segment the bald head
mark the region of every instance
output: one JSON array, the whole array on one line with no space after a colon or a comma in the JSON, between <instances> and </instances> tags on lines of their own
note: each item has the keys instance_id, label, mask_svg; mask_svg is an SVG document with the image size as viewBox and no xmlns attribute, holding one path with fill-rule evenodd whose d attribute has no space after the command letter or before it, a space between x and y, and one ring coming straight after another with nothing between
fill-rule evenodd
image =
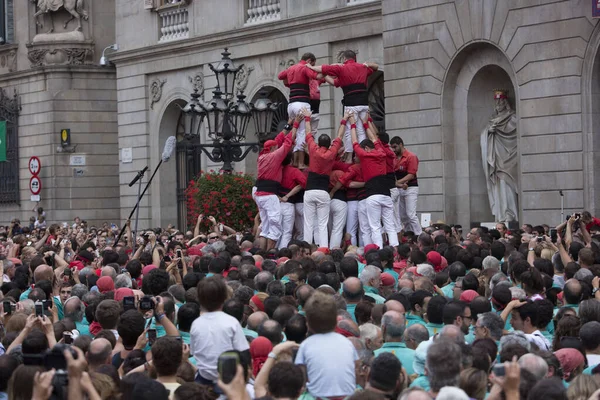
<instances>
[{"instance_id":1,"label":"bald head","mask_svg":"<svg viewBox=\"0 0 600 400\"><path fill-rule=\"evenodd\" d=\"M564 298L567 304L578 304L581 299L582 295L582 286L580 282L576 279L569 279L565 284L563 290L564 294Z\"/></svg>"},{"instance_id":2,"label":"bald head","mask_svg":"<svg viewBox=\"0 0 600 400\"><path fill-rule=\"evenodd\" d=\"M445 325L441 331L439 336L441 337L439 338L446 338L454 341L458 343L460 342L461 343L465 341L464 337L464 333L462 332L460 327L455 325Z\"/></svg>"},{"instance_id":3,"label":"bald head","mask_svg":"<svg viewBox=\"0 0 600 400\"><path fill-rule=\"evenodd\" d=\"M427 341L429 338L429 333L426 327L420 323L416 323L408 327L405 332L404 336L404 340L408 348L415 350L421 342Z\"/></svg>"},{"instance_id":4,"label":"bald head","mask_svg":"<svg viewBox=\"0 0 600 400\"><path fill-rule=\"evenodd\" d=\"M269 319L268 315L264 312L260 311L258 311L253 313L248 317L247 324L247 328L256 332L257 331L259 326L265 321Z\"/></svg>"},{"instance_id":5,"label":"bald head","mask_svg":"<svg viewBox=\"0 0 600 400\"><path fill-rule=\"evenodd\" d=\"M103 365L111 363L111 357L112 347L110 343L107 339L102 338L98 338L93 340L90 344L89 350L86 355L90 370L94 370Z\"/></svg>"},{"instance_id":6,"label":"bald head","mask_svg":"<svg viewBox=\"0 0 600 400\"><path fill-rule=\"evenodd\" d=\"M383 314L381 327L383 332L385 342L401 342L404 334L406 322L404 314L397 311L388 311Z\"/></svg>"},{"instance_id":7,"label":"bald head","mask_svg":"<svg viewBox=\"0 0 600 400\"><path fill-rule=\"evenodd\" d=\"M312 286L308 285L303 285L299 287L298 287L296 291L296 295L299 305L303 307L310 296L314 293L315 289Z\"/></svg>"},{"instance_id":8,"label":"bald head","mask_svg":"<svg viewBox=\"0 0 600 400\"><path fill-rule=\"evenodd\" d=\"M81 308L82 303L80 299L77 297L70 297L65 301L64 306L64 311L65 315L73 313L79 311Z\"/></svg>"},{"instance_id":9,"label":"bald head","mask_svg":"<svg viewBox=\"0 0 600 400\"><path fill-rule=\"evenodd\" d=\"M38 282L43 280L47 280L51 282L53 282L54 274L52 267L44 264L43 265L39 265L35 270L34 275L35 281Z\"/></svg>"},{"instance_id":10,"label":"bald head","mask_svg":"<svg viewBox=\"0 0 600 400\"><path fill-rule=\"evenodd\" d=\"M360 337L360 331L357 324L354 321L346 319L342 319L337 323L337 327L341 329L345 330L349 332L356 337Z\"/></svg>"},{"instance_id":11,"label":"bald head","mask_svg":"<svg viewBox=\"0 0 600 400\"><path fill-rule=\"evenodd\" d=\"M108 276L115 280L117 275L116 271L113 267L107 266L106 266L101 269L101 276Z\"/></svg>"},{"instance_id":12,"label":"bald head","mask_svg":"<svg viewBox=\"0 0 600 400\"><path fill-rule=\"evenodd\" d=\"M362 298L364 293L363 289L363 285L359 278L354 277L350 277L345 280L342 287L343 291L343 296L347 302L352 303L358 303Z\"/></svg>"},{"instance_id":13,"label":"bald head","mask_svg":"<svg viewBox=\"0 0 600 400\"><path fill-rule=\"evenodd\" d=\"M386 313L389 311L395 311L401 314L405 314L406 311L403 305L399 301L395 300L389 300L385 302L385 307Z\"/></svg>"},{"instance_id":14,"label":"bald head","mask_svg":"<svg viewBox=\"0 0 600 400\"><path fill-rule=\"evenodd\" d=\"M519 366L524 369L530 372L539 380L545 378L547 374L549 369L548 365L544 359L539 356L529 353L522 356L518 361Z\"/></svg>"},{"instance_id":15,"label":"bald head","mask_svg":"<svg viewBox=\"0 0 600 400\"><path fill-rule=\"evenodd\" d=\"M410 392L406 393L400 397L399 396L399 400L432 400L432 397L425 391L421 389L417 389L415 390L411 390Z\"/></svg>"},{"instance_id":16,"label":"bald head","mask_svg":"<svg viewBox=\"0 0 600 400\"><path fill-rule=\"evenodd\" d=\"M408 288L414 291L414 284L412 280L408 279L404 278L406 279L400 279L398 282L398 289L400 290L403 288Z\"/></svg>"}]
</instances>

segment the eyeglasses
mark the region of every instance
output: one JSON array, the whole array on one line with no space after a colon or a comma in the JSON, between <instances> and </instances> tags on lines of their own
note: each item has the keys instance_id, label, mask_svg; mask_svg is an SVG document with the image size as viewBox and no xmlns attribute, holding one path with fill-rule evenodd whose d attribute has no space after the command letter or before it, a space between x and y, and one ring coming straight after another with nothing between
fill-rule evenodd
<instances>
[{"instance_id":1,"label":"eyeglasses","mask_svg":"<svg viewBox=\"0 0 600 400\"><path fill-rule=\"evenodd\" d=\"M213 240L217 239L217 236L209 236L208 238L209 240Z\"/></svg>"},{"instance_id":2,"label":"eyeglasses","mask_svg":"<svg viewBox=\"0 0 600 400\"><path fill-rule=\"evenodd\" d=\"M460 316L464 319L468 319L471 320L473 319L472 316L468 316L462 315Z\"/></svg>"}]
</instances>

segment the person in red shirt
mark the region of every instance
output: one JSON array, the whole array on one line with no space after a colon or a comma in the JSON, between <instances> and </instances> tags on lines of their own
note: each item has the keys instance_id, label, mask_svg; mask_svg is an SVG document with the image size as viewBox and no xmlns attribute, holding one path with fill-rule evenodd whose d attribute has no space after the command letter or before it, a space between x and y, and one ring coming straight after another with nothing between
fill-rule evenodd
<instances>
[{"instance_id":1,"label":"person in red shirt","mask_svg":"<svg viewBox=\"0 0 600 400\"><path fill-rule=\"evenodd\" d=\"M337 138L332 142L330 136L325 134L320 135L318 139L318 144L315 142L312 134L308 133L306 139L307 147L309 155L309 171L304 198L304 240L309 243L313 243L313 236L316 244L322 247L328 247L328 224L330 209L329 185L332 168L338 152L342 145L341 136L344 131L344 126L340 125ZM307 128L310 132L310 114L305 117ZM345 126L345 119L342 121Z\"/></svg>"},{"instance_id":2,"label":"person in red shirt","mask_svg":"<svg viewBox=\"0 0 600 400\"><path fill-rule=\"evenodd\" d=\"M295 215L295 197L301 190L305 188L307 179L304 173L291 165L292 157L292 153L288 153L282 164L283 165L282 178L280 193L282 224L282 235L276 247L281 248L287 247L292 237L294 227Z\"/></svg>"},{"instance_id":3,"label":"person in red shirt","mask_svg":"<svg viewBox=\"0 0 600 400\"><path fill-rule=\"evenodd\" d=\"M417 201L419 190L418 185L417 174L419 161L417 156L405 148L403 140L396 136L390 140L390 144L397 157L397 161L395 167L396 183L399 193L399 215L405 232L411 231L418 235L422 233L422 229L417 216Z\"/></svg>"},{"instance_id":4,"label":"person in red shirt","mask_svg":"<svg viewBox=\"0 0 600 400\"><path fill-rule=\"evenodd\" d=\"M383 249L383 233L381 222L382 220L384 229L388 236L389 245L394 247L398 245L398 238L395 230L395 226L393 214L393 204L391 198L389 186L389 179L387 176L387 167L386 154L382 144L371 129L367 129L367 134L369 138L362 141L359 145L356 130L356 121L351 115L350 119L351 125L351 134L354 150L361 161L366 190L367 190L366 208L369 226L371 231L371 238L372 242Z\"/></svg>"},{"instance_id":5,"label":"person in red shirt","mask_svg":"<svg viewBox=\"0 0 600 400\"><path fill-rule=\"evenodd\" d=\"M362 121L365 117L368 111L368 97L367 88L368 78L373 72L378 70L378 65L374 63L368 63L360 64L356 62L356 53L351 50L347 50L342 53L343 64L321 65L323 66L306 65L307 68L319 73L326 75L325 79L329 83L342 88L344 95L343 101L344 109L344 113L349 113L353 115L356 120ZM344 139L344 147L347 154L347 161L351 160L349 153L353 152L350 131L350 124L347 124ZM366 138L366 133L362 124L357 127L358 141L361 142Z\"/></svg>"},{"instance_id":6,"label":"person in red shirt","mask_svg":"<svg viewBox=\"0 0 600 400\"><path fill-rule=\"evenodd\" d=\"M306 67L308 65L315 65L316 59L313 53L304 53L300 62L279 73L278 79L283 81L285 85L290 88L289 102L287 111L290 118L294 118L303 109L311 110L311 98L310 81L318 78L318 73ZM304 121L301 121L298 129L296 142L294 148L294 165L304 170L305 166L303 160L303 146L305 142L305 135L306 131Z\"/></svg>"},{"instance_id":7,"label":"person in red shirt","mask_svg":"<svg viewBox=\"0 0 600 400\"><path fill-rule=\"evenodd\" d=\"M282 231L281 224L281 209L279 197L279 189L282 179L282 163L292 147L299 124L299 121L303 116L301 112L296 118L291 132L286 137L282 146L278 146L276 140L269 140L265 142L264 147L268 152L261 154L258 159L258 166L256 186L256 191L254 194L254 199L257 204L262 225L260 242L263 250L275 248L277 241L280 239Z\"/></svg>"}]
</instances>

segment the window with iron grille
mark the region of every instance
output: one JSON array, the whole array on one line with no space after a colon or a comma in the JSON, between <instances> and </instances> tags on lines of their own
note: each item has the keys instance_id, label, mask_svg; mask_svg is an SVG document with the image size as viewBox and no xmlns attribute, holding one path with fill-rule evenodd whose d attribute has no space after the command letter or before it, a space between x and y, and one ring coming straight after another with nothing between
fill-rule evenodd
<instances>
[{"instance_id":1,"label":"window with iron grille","mask_svg":"<svg viewBox=\"0 0 600 400\"><path fill-rule=\"evenodd\" d=\"M0 0L0 44L7 44L15 42L14 33L13 3L14 0Z\"/></svg>"},{"instance_id":2,"label":"window with iron grille","mask_svg":"<svg viewBox=\"0 0 600 400\"><path fill-rule=\"evenodd\" d=\"M20 109L19 101L16 91L12 97L7 95L4 89L0 88L0 121L6 121L6 162L0 162L0 204L18 204L19 200L19 183L18 132L18 116Z\"/></svg>"}]
</instances>

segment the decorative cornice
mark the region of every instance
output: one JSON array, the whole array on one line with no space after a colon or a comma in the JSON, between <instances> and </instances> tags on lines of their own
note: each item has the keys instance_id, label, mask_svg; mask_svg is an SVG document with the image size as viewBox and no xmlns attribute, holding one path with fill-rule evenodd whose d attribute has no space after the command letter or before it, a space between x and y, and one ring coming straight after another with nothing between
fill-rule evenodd
<instances>
[{"instance_id":1,"label":"decorative cornice","mask_svg":"<svg viewBox=\"0 0 600 400\"><path fill-rule=\"evenodd\" d=\"M183 55L188 51L193 51L199 48L206 49L218 49L232 44L241 45L258 41L265 37L276 37L281 33L288 33L292 30L310 31L317 28L322 29L325 24L334 27L356 22L358 16L363 21L367 18L381 18L381 1L374 1L363 4L333 9L311 14L288 18L268 23L249 26L223 32L186 39L124 51L120 51L110 56L114 64L121 65L138 62L149 57L155 58L171 54Z\"/></svg>"}]
</instances>

